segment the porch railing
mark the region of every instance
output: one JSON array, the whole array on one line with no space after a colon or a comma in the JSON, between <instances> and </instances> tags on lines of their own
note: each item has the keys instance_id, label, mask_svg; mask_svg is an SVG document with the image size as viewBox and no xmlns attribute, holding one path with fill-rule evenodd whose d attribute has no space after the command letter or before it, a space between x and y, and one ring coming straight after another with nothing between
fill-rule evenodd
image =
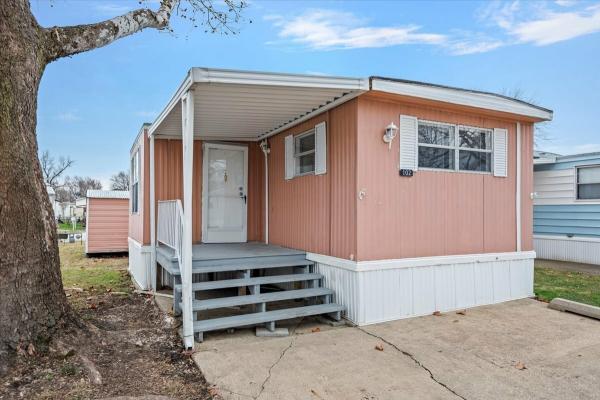
<instances>
[{"instance_id":1,"label":"porch railing","mask_svg":"<svg viewBox=\"0 0 600 400\"><path fill-rule=\"evenodd\" d=\"M157 235L157 241L173 249L177 258L179 268L181 274L182 264L182 259L183 217L183 208L180 200L168 200L166 201L158 201Z\"/></svg>"}]
</instances>

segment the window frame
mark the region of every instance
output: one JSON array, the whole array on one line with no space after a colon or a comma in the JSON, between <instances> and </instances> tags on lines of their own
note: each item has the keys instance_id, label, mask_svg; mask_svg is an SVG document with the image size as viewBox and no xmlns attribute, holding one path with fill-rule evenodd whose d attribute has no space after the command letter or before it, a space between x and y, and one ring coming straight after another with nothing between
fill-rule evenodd
<instances>
[{"instance_id":1,"label":"window frame","mask_svg":"<svg viewBox=\"0 0 600 400\"><path fill-rule=\"evenodd\" d=\"M140 212L139 208L140 198L140 176L141 170L140 161L140 148L138 147L134 152L131 158L130 163L130 188L131 192L130 199L130 210L131 214L139 214ZM135 211L134 208L134 199L135 201ZM133 194L135 189L136 195Z\"/></svg>"},{"instance_id":2,"label":"window frame","mask_svg":"<svg viewBox=\"0 0 600 400\"><path fill-rule=\"evenodd\" d=\"M417 144L417 150L416 154L418 170L440 171L462 173L493 175L494 167L494 129L467 125L463 124L457 124L421 119L417 118L417 136L416 140ZM419 146L454 150L454 168L450 169L429 167L423 167L419 165ZM424 143L420 143L418 131L420 123L435 125L454 127L454 145L452 146ZM485 153L489 153L491 157L490 162L490 171L478 171L464 170L460 169L460 150ZM490 149L485 149L462 147L460 145L460 130L461 128L482 130L490 133Z\"/></svg>"},{"instance_id":3,"label":"window frame","mask_svg":"<svg viewBox=\"0 0 600 400\"><path fill-rule=\"evenodd\" d=\"M579 170L586 168L600 168L600 164L590 164L588 165L580 165L574 167L574 195L576 202L594 202L592 203L600 202L600 197L596 198L586 199L579 199ZM592 182L592 184L600 184L600 181L596 182Z\"/></svg>"},{"instance_id":4,"label":"window frame","mask_svg":"<svg viewBox=\"0 0 600 400\"><path fill-rule=\"evenodd\" d=\"M316 131L313 127L312 129L306 131L299 134L293 136L294 143L294 150L293 154L294 160L294 177L304 176L309 175L314 175L316 170L316 145L317 147L316 138ZM312 135L314 139L314 145L313 149L304 152L298 153L297 150L297 142L301 139ZM314 153L313 162L313 167L311 171L300 173L299 168L300 158Z\"/></svg>"}]
</instances>

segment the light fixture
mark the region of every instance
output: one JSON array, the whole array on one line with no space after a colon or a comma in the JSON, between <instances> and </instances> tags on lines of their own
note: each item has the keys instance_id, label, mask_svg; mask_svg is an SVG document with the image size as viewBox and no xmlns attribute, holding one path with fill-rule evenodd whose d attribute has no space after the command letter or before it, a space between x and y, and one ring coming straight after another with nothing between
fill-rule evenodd
<instances>
[{"instance_id":1,"label":"light fixture","mask_svg":"<svg viewBox=\"0 0 600 400\"><path fill-rule=\"evenodd\" d=\"M398 128L392 121L385 129L385 133L383 137L383 141L388 144L389 149L391 149L392 142L394 138L395 138L397 134Z\"/></svg>"}]
</instances>

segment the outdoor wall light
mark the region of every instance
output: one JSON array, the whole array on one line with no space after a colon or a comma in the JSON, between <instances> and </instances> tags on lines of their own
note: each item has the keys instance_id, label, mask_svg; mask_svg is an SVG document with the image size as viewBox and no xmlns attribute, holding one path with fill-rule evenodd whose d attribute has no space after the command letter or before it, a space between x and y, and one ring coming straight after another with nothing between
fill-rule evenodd
<instances>
[{"instance_id":1,"label":"outdoor wall light","mask_svg":"<svg viewBox=\"0 0 600 400\"><path fill-rule=\"evenodd\" d=\"M383 141L388 144L388 148L391 149L392 142L393 140L396 136L398 131L398 127L392 122L385 128L385 133L383 137Z\"/></svg>"}]
</instances>

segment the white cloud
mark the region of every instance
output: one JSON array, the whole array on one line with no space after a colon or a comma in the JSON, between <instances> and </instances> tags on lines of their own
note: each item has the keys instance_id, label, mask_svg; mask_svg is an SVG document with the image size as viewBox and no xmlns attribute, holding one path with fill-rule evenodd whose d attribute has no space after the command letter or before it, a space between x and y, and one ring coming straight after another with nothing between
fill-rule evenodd
<instances>
[{"instance_id":1,"label":"white cloud","mask_svg":"<svg viewBox=\"0 0 600 400\"><path fill-rule=\"evenodd\" d=\"M596 5L573 10L565 11L564 7L576 5L578 3L566 0L554 2L559 6L564 8L557 11L549 8L547 3L522 3L518 0L509 3L501 2L492 2L481 10L478 15L478 20L490 22L502 29L504 33L508 35L512 43L529 43L539 46L544 46L600 31L600 6Z\"/></svg>"},{"instance_id":2,"label":"white cloud","mask_svg":"<svg viewBox=\"0 0 600 400\"><path fill-rule=\"evenodd\" d=\"M543 16L529 21L517 23L508 30L510 34L515 36L520 42L528 42L540 46L547 45L567 40L600 31L600 7L594 7L578 12L548 12Z\"/></svg>"},{"instance_id":3,"label":"white cloud","mask_svg":"<svg viewBox=\"0 0 600 400\"><path fill-rule=\"evenodd\" d=\"M446 41L446 36L441 34L423 32L420 26L415 25L399 26L368 26L365 21L358 18L351 13L338 11L318 9L312 9L300 15L290 18L277 15L269 15L264 18L280 29L278 34L280 38L288 39L297 44L305 45L310 48L320 50L386 47L407 44L417 44L440 45Z\"/></svg>"},{"instance_id":4,"label":"white cloud","mask_svg":"<svg viewBox=\"0 0 600 400\"><path fill-rule=\"evenodd\" d=\"M76 113L69 111L70 112L65 112L61 113L56 116L56 119L66 122L73 122L81 120L81 116L80 118Z\"/></svg>"}]
</instances>

